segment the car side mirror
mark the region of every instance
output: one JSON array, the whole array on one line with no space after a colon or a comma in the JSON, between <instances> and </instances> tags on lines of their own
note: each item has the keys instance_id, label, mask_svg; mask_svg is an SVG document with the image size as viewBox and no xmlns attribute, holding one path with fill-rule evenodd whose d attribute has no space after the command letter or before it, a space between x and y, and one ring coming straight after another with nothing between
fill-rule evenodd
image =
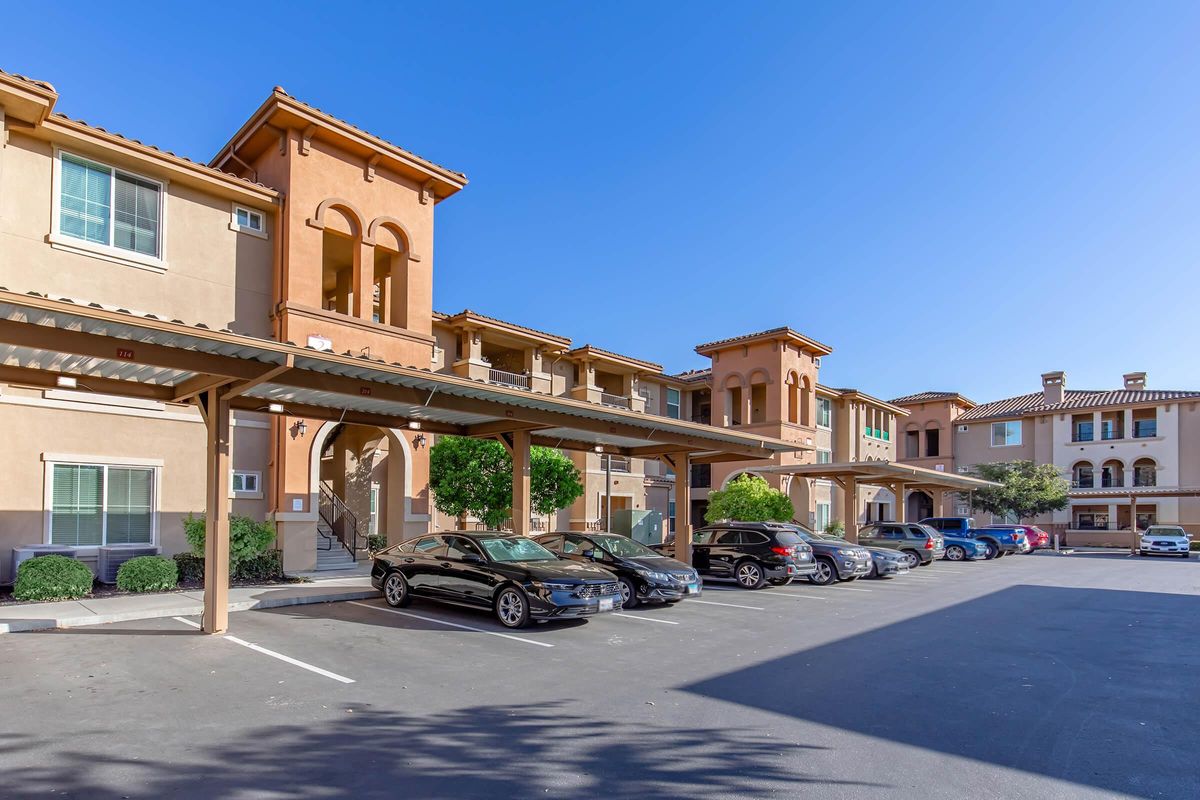
<instances>
[{"instance_id":1,"label":"car side mirror","mask_svg":"<svg viewBox=\"0 0 1200 800\"><path fill-rule=\"evenodd\" d=\"M464 563L477 564L483 564L484 560L480 555L472 553L466 553L459 560Z\"/></svg>"}]
</instances>

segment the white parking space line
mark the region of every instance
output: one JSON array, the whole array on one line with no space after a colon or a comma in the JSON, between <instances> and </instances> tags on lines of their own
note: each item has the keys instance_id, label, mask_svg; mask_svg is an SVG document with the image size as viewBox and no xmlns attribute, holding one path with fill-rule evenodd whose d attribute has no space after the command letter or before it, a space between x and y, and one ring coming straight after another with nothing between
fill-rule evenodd
<instances>
[{"instance_id":1,"label":"white parking space line","mask_svg":"<svg viewBox=\"0 0 1200 800\"><path fill-rule=\"evenodd\" d=\"M624 619L639 620L664 624L677 625L681 623L680 622L629 614L625 612L618 612L610 615L614 617Z\"/></svg>"},{"instance_id":2,"label":"white parking space line","mask_svg":"<svg viewBox=\"0 0 1200 800\"><path fill-rule=\"evenodd\" d=\"M345 684L354 684L355 680L290 657L236 637L226 634L223 639L284 662ZM173 619L184 624L200 629L202 625L181 617L174 617Z\"/></svg>"},{"instance_id":3,"label":"white parking space line","mask_svg":"<svg viewBox=\"0 0 1200 800\"><path fill-rule=\"evenodd\" d=\"M869 589L853 587L839 586L837 588L838 591L865 592L872 592L873 590Z\"/></svg>"},{"instance_id":4,"label":"white parking space line","mask_svg":"<svg viewBox=\"0 0 1200 800\"><path fill-rule=\"evenodd\" d=\"M774 589L761 596L772 598L781 597L817 600L820 601L825 601L829 598L823 596L804 594L788 591L781 589Z\"/></svg>"},{"instance_id":5,"label":"white parking space line","mask_svg":"<svg viewBox=\"0 0 1200 800\"><path fill-rule=\"evenodd\" d=\"M462 629L494 636L520 642L549 648L555 646L550 643L533 640L504 633L471 626L449 621L382 606L377 606L355 601L347 601L347 604L361 607L375 611L389 613L412 618L435 624Z\"/></svg>"},{"instance_id":6,"label":"white parking space line","mask_svg":"<svg viewBox=\"0 0 1200 800\"><path fill-rule=\"evenodd\" d=\"M690 599L689 602L710 605L720 606L761 611L765 608L737 604L716 602L696 599Z\"/></svg>"}]
</instances>

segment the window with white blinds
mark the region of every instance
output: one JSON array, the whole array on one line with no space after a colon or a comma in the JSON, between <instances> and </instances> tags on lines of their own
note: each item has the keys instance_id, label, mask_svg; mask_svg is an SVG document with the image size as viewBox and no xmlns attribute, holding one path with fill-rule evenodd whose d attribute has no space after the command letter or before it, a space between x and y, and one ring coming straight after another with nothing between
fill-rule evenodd
<instances>
[{"instance_id":1,"label":"window with white blinds","mask_svg":"<svg viewBox=\"0 0 1200 800\"><path fill-rule=\"evenodd\" d=\"M162 184L119 171L104 165L62 152L60 156L59 217L59 232L66 236L155 258L161 255Z\"/></svg>"},{"instance_id":2,"label":"window with white blinds","mask_svg":"<svg viewBox=\"0 0 1200 800\"><path fill-rule=\"evenodd\" d=\"M109 544L152 543L154 530L154 468L77 464L54 464L52 470L50 533L50 543L77 546L97 546Z\"/></svg>"}]
</instances>

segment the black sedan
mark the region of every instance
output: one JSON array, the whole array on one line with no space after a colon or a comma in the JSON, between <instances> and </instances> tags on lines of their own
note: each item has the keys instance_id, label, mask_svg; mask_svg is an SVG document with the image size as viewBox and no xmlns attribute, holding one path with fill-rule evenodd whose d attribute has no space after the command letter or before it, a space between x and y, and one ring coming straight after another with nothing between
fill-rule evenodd
<instances>
[{"instance_id":1,"label":"black sedan","mask_svg":"<svg viewBox=\"0 0 1200 800\"><path fill-rule=\"evenodd\" d=\"M581 533L565 531L534 536L534 540L563 558L582 563L595 563L614 573L619 579L624 608L633 608L641 601L650 600L674 603L688 596L700 595L699 574L686 564L661 554L627 536L609 533Z\"/></svg>"},{"instance_id":2,"label":"black sedan","mask_svg":"<svg viewBox=\"0 0 1200 800\"><path fill-rule=\"evenodd\" d=\"M408 605L414 597L491 610L503 626L519 629L533 619L571 618L616 610L622 607L620 588L615 575L601 568L563 560L531 539L494 532L454 532L420 537L374 554L371 584L382 591L385 601L394 608Z\"/></svg>"}]
</instances>

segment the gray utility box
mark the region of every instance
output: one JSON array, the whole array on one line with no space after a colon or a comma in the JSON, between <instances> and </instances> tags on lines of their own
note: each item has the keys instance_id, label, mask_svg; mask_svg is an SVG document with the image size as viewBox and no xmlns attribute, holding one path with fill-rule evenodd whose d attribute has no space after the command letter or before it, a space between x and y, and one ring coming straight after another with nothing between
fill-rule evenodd
<instances>
[{"instance_id":1,"label":"gray utility box","mask_svg":"<svg viewBox=\"0 0 1200 800\"><path fill-rule=\"evenodd\" d=\"M96 573L100 582L107 584L115 584L120 566L127 561L135 557L158 555L161 549L157 546L141 544L118 544L99 547L96 568Z\"/></svg>"},{"instance_id":2,"label":"gray utility box","mask_svg":"<svg viewBox=\"0 0 1200 800\"><path fill-rule=\"evenodd\" d=\"M40 556L51 554L56 554L74 558L79 548L72 546L49 544L25 544L12 548L11 571L5 579L7 583L15 583L18 568L22 562Z\"/></svg>"},{"instance_id":3,"label":"gray utility box","mask_svg":"<svg viewBox=\"0 0 1200 800\"><path fill-rule=\"evenodd\" d=\"M622 509L613 511L612 518L611 532L627 536L643 544L658 544L662 542L663 520L661 512L653 510L640 510Z\"/></svg>"}]
</instances>

